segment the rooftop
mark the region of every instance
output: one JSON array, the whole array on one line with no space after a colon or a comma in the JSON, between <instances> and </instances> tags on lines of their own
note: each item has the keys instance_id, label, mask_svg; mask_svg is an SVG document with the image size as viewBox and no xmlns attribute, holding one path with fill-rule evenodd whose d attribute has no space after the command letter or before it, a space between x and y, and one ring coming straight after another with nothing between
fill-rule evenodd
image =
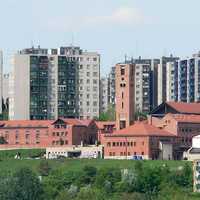
<instances>
[{"instance_id":1,"label":"rooftop","mask_svg":"<svg viewBox=\"0 0 200 200\"><path fill-rule=\"evenodd\" d=\"M196 114L200 114L200 103L193 103L177 102L166 102L166 104L167 104L171 107L177 111L181 113Z\"/></svg>"},{"instance_id":2,"label":"rooftop","mask_svg":"<svg viewBox=\"0 0 200 200\"><path fill-rule=\"evenodd\" d=\"M160 129L154 126L149 124L146 122L141 122L137 121L139 122L134 122L136 123L132 125L124 129L123 129L116 131L111 135L108 135L112 137L125 136L160 136L171 137L175 136L175 135L166 131L162 129Z\"/></svg>"}]
</instances>

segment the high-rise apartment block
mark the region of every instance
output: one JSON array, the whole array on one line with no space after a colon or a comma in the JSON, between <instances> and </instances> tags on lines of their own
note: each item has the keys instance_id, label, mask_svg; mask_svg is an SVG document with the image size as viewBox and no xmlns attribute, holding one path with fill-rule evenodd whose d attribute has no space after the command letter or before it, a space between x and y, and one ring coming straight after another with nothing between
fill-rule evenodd
<instances>
[{"instance_id":1,"label":"high-rise apartment block","mask_svg":"<svg viewBox=\"0 0 200 200\"><path fill-rule=\"evenodd\" d=\"M99 100L100 80L100 55L96 52L89 52L81 50L80 47L76 47L70 46L72 47L61 47L60 50L60 54L62 55L66 55L69 57L78 64L77 77L77 84L78 96L77 100L78 106L77 104L79 116L80 119L90 119L94 118L99 117L100 104Z\"/></svg>"},{"instance_id":2,"label":"high-rise apartment block","mask_svg":"<svg viewBox=\"0 0 200 200\"><path fill-rule=\"evenodd\" d=\"M55 54L48 54L48 49L33 48L29 49L24 49L14 56L13 61L13 83L10 89L12 90L10 99L9 114L10 119L55 119L59 117L76 117L77 114L76 109L76 90L75 86L76 78L76 63L66 56L59 55Z\"/></svg>"},{"instance_id":3,"label":"high-rise apartment block","mask_svg":"<svg viewBox=\"0 0 200 200\"><path fill-rule=\"evenodd\" d=\"M134 121L134 117L135 111L134 113L135 89L135 84L134 86L135 81L134 77L135 69L135 64L123 63L121 64L117 64L115 74L116 80L115 84L116 88L116 128L119 129L125 128L132 124Z\"/></svg>"},{"instance_id":4,"label":"high-rise apartment block","mask_svg":"<svg viewBox=\"0 0 200 200\"><path fill-rule=\"evenodd\" d=\"M192 102L199 102L200 100L200 54L194 54L191 58L183 59L178 60L174 62L167 63L167 88L168 92L167 99L169 101L171 101Z\"/></svg>"},{"instance_id":5,"label":"high-rise apartment block","mask_svg":"<svg viewBox=\"0 0 200 200\"><path fill-rule=\"evenodd\" d=\"M10 119L55 119L59 117L67 118L73 118L77 117L85 119L91 119L99 115L99 81L100 61L99 54L96 53L84 52L78 47L62 47L59 49L42 49L40 47L36 48L25 49L16 54L13 59L12 83L10 88L11 94L9 112Z\"/></svg>"},{"instance_id":6,"label":"high-rise apartment block","mask_svg":"<svg viewBox=\"0 0 200 200\"><path fill-rule=\"evenodd\" d=\"M3 74L3 96L4 104L9 98L9 80L10 74L9 73L7 74Z\"/></svg>"},{"instance_id":7,"label":"high-rise apartment block","mask_svg":"<svg viewBox=\"0 0 200 200\"><path fill-rule=\"evenodd\" d=\"M111 67L111 70L109 74L109 85L108 90L109 88L108 94L108 98L109 104L115 106L115 66Z\"/></svg>"},{"instance_id":8,"label":"high-rise apartment block","mask_svg":"<svg viewBox=\"0 0 200 200\"><path fill-rule=\"evenodd\" d=\"M151 105L150 100L151 100L150 85L151 66L148 64L135 64L135 112L149 113Z\"/></svg>"},{"instance_id":9,"label":"high-rise apartment block","mask_svg":"<svg viewBox=\"0 0 200 200\"><path fill-rule=\"evenodd\" d=\"M109 104L109 95L108 97L109 89L109 78L107 77L103 77L102 79L101 77L100 84L100 113L106 112L108 108Z\"/></svg>"},{"instance_id":10,"label":"high-rise apartment block","mask_svg":"<svg viewBox=\"0 0 200 200\"><path fill-rule=\"evenodd\" d=\"M157 78L157 103L158 105L167 100L166 95L167 97L166 85L167 81L166 77L167 63L170 62L174 62L180 58L176 57L173 57L172 55L169 57L161 57L160 62L158 65Z\"/></svg>"}]
</instances>

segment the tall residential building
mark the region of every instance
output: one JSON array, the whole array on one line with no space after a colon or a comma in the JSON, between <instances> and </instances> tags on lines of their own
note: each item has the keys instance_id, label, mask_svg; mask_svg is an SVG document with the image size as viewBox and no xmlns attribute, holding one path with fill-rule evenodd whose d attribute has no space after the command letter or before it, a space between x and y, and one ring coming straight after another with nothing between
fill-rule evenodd
<instances>
[{"instance_id":1,"label":"tall residential building","mask_svg":"<svg viewBox=\"0 0 200 200\"><path fill-rule=\"evenodd\" d=\"M4 104L9 98L9 80L10 74L9 73L7 74L3 74L3 96Z\"/></svg>"},{"instance_id":2,"label":"tall residential building","mask_svg":"<svg viewBox=\"0 0 200 200\"><path fill-rule=\"evenodd\" d=\"M127 127L134 122L134 114L135 114L134 110L135 90L135 86L134 84L135 80L134 78L135 68L134 64L124 63L120 64L117 64L115 73L116 79L115 85L116 87L116 128L119 129L125 128Z\"/></svg>"},{"instance_id":3,"label":"tall residential building","mask_svg":"<svg viewBox=\"0 0 200 200\"><path fill-rule=\"evenodd\" d=\"M0 113L2 113L2 103L3 89L3 53L0 49L0 101L1 99L0 104Z\"/></svg>"},{"instance_id":4,"label":"tall residential building","mask_svg":"<svg viewBox=\"0 0 200 200\"><path fill-rule=\"evenodd\" d=\"M178 62L168 62L166 66L166 101L177 101L178 99Z\"/></svg>"},{"instance_id":5,"label":"tall residential building","mask_svg":"<svg viewBox=\"0 0 200 200\"><path fill-rule=\"evenodd\" d=\"M108 108L109 104L109 95L108 97L109 89L109 78L105 77L103 77L102 79L101 77L100 84L100 113L106 112Z\"/></svg>"},{"instance_id":6,"label":"tall residential building","mask_svg":"<svg viewBox=\"0 0 200 200\"><path fill-rule=\"evenodd\" d=\"M151 95L150 90L151 84L150 86L151 80L151 76L150 78L151 72L151 66L148 64L136 64L135 67L135 112L149 113L150 112L151 104L150 99L151 101Z\"/></svg>"},{"instance_id":7,"label":"tall residential building","mask_svg":"<svg viewBox=\"0 0 200 200\"><path fill-rule=\"evenodd\" d=\"M115 67L114 65L111 69L111 70L109 74L109 85L108 89L109 89L108 93L109 103L110 104L114 106L115 106Z\"/></svg>"},{"instance_id":8,"label":"tall residential building","mask_svg":"<svg viewBox=\"0 0 200 200\"><path fill-rule=\"evenodd\" d=\"M77 114L76 109L76 101L77 97L76 88L76 62L71 60L72 59L64 55L58 55L56 50L52 50L49 55L47 49L42 49L39 47L35 48L25 49L16 54L13 59L13 64L12 79L10 80L10 84L9 117L11 119L17 120L18 119L55 119L59 117L76 117Z\"/></svg>"},{"instance_id":9,"label":"tall residential building","mask_svg":"<svg viewBox=\"0 0 200 200\"><path fill-rule=\"evenodd\" d=\"M100 57L99 53L95 52L90 52L84 51L78 47L71 46L69 47L61 47L60 50L60 54L62 55L66 55L69 57L73 60L77 62L79 67L77 71L78 74L77 79L77 88L79 96L78 97L78 103L77 107L78 107L79 118L82 119L92 119L98 117L99 117L100 104L99 100L100 80Z\"/></svg>"},{"instance_id":10,"label":"tall residential building","mask_svg":"<svg viewBox=\"0 0 200 200\"><path fill-rule=\"evenodd\" d=\"M161 104L161 103L166 101L166 95L167 97L166 92L166 68L167 62L173 62L177 60L178 60L178 58L171 55L170 57L161 57L160 62L158 66L157 84L157 99L158 97L157 103L158 105Z\"/></svg>"},{"instance_id":11,"label":"tall residential building","mask_svg":"<svg viewBox=\"0 0 200 200\"><path fill-rule=\"evenodd\" d=\"M190 58L185 59L181 59L172 63L167 63L167 84L168 96L167 100L170 101L192 102L199 102L200 100L200 52L199 54L195 54Z\"/></svg>"}]
</instances>

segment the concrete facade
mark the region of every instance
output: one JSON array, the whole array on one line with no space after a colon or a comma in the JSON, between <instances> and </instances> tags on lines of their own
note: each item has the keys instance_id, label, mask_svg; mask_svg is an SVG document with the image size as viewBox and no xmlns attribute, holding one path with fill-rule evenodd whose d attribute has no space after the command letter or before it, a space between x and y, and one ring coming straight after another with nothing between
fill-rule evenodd
<instances>
[{"instance_id":1,"label":"concrete facade","mask_svg":"<svg viewBox=\"0 0 200 200\"><path fill-rule=\"evenodd\" d=\"M149 113L151 106L151 101L150 103L151 95L150 91L151 87L150 83L151 81L150 76L151 66L148 64L136 64L135 67L135 112Z\"/></svg>"},{"instance_id":2,"label":"concrete facade","mask_svg":"<svg viewBox=\"0 0 200 200\"><path fill-rule=\"evenodd\" d=\"M108 108L109 104L109 79L106 77L102 78L101 77L100 84L100 113L106 112Z\"/></svg>"},{"instance_id":3,"label":"concrete facade","mask_svg":"<svg viewBox=\"0 0 200 200\"><path fill-rule=\"evenodd\" d=\"M81 119L92 119L98 117L99 117L100 105L99 99L100 83L100 54L96 52L90 52L84 51L78 47L71 46L69 47L61 47L60 50L60 54L62 55L66 55L77 62L78 64L78 69L77 71L78 75L77 79L78 101L77 106L80 120Z\"/></svg>"}]
</instances>

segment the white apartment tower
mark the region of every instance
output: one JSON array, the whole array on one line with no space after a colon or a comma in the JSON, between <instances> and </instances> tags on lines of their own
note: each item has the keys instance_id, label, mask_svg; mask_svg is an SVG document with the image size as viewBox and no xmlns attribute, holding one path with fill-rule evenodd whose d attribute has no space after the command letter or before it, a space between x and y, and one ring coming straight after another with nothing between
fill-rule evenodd
<instances>
[{"instance_id":1,"label":"white apartment tower","mask_svg":"<svg viewBox=\"0 0 200 200\"><path fill-rule=\"evenodd\" d=\"M135 67L135 112L149 113L151 105L150 102L151 95L150 92L150 79L151 65L149 64L136 64Z\"/></svg>"},{"instance_id":2,"label":"white apartment tower","mask_svg":"<svg viewBox=\"0 0 200 200\"><path fill-rule=\"evenodd\" d=\"M68 47L61 47L60 50L60 54L69 56L73 60L77 62L79 67L78 67L77 71L78 75L77 81L78 99L78 103L77 107L78 107L79 118L82 119L91 119L99 117L100 105L99 96L100 98L99 90L100 92L100 54L96 52L90 52L84 51L79 47L72 46Z\"/></svg>"}]
</instances>

